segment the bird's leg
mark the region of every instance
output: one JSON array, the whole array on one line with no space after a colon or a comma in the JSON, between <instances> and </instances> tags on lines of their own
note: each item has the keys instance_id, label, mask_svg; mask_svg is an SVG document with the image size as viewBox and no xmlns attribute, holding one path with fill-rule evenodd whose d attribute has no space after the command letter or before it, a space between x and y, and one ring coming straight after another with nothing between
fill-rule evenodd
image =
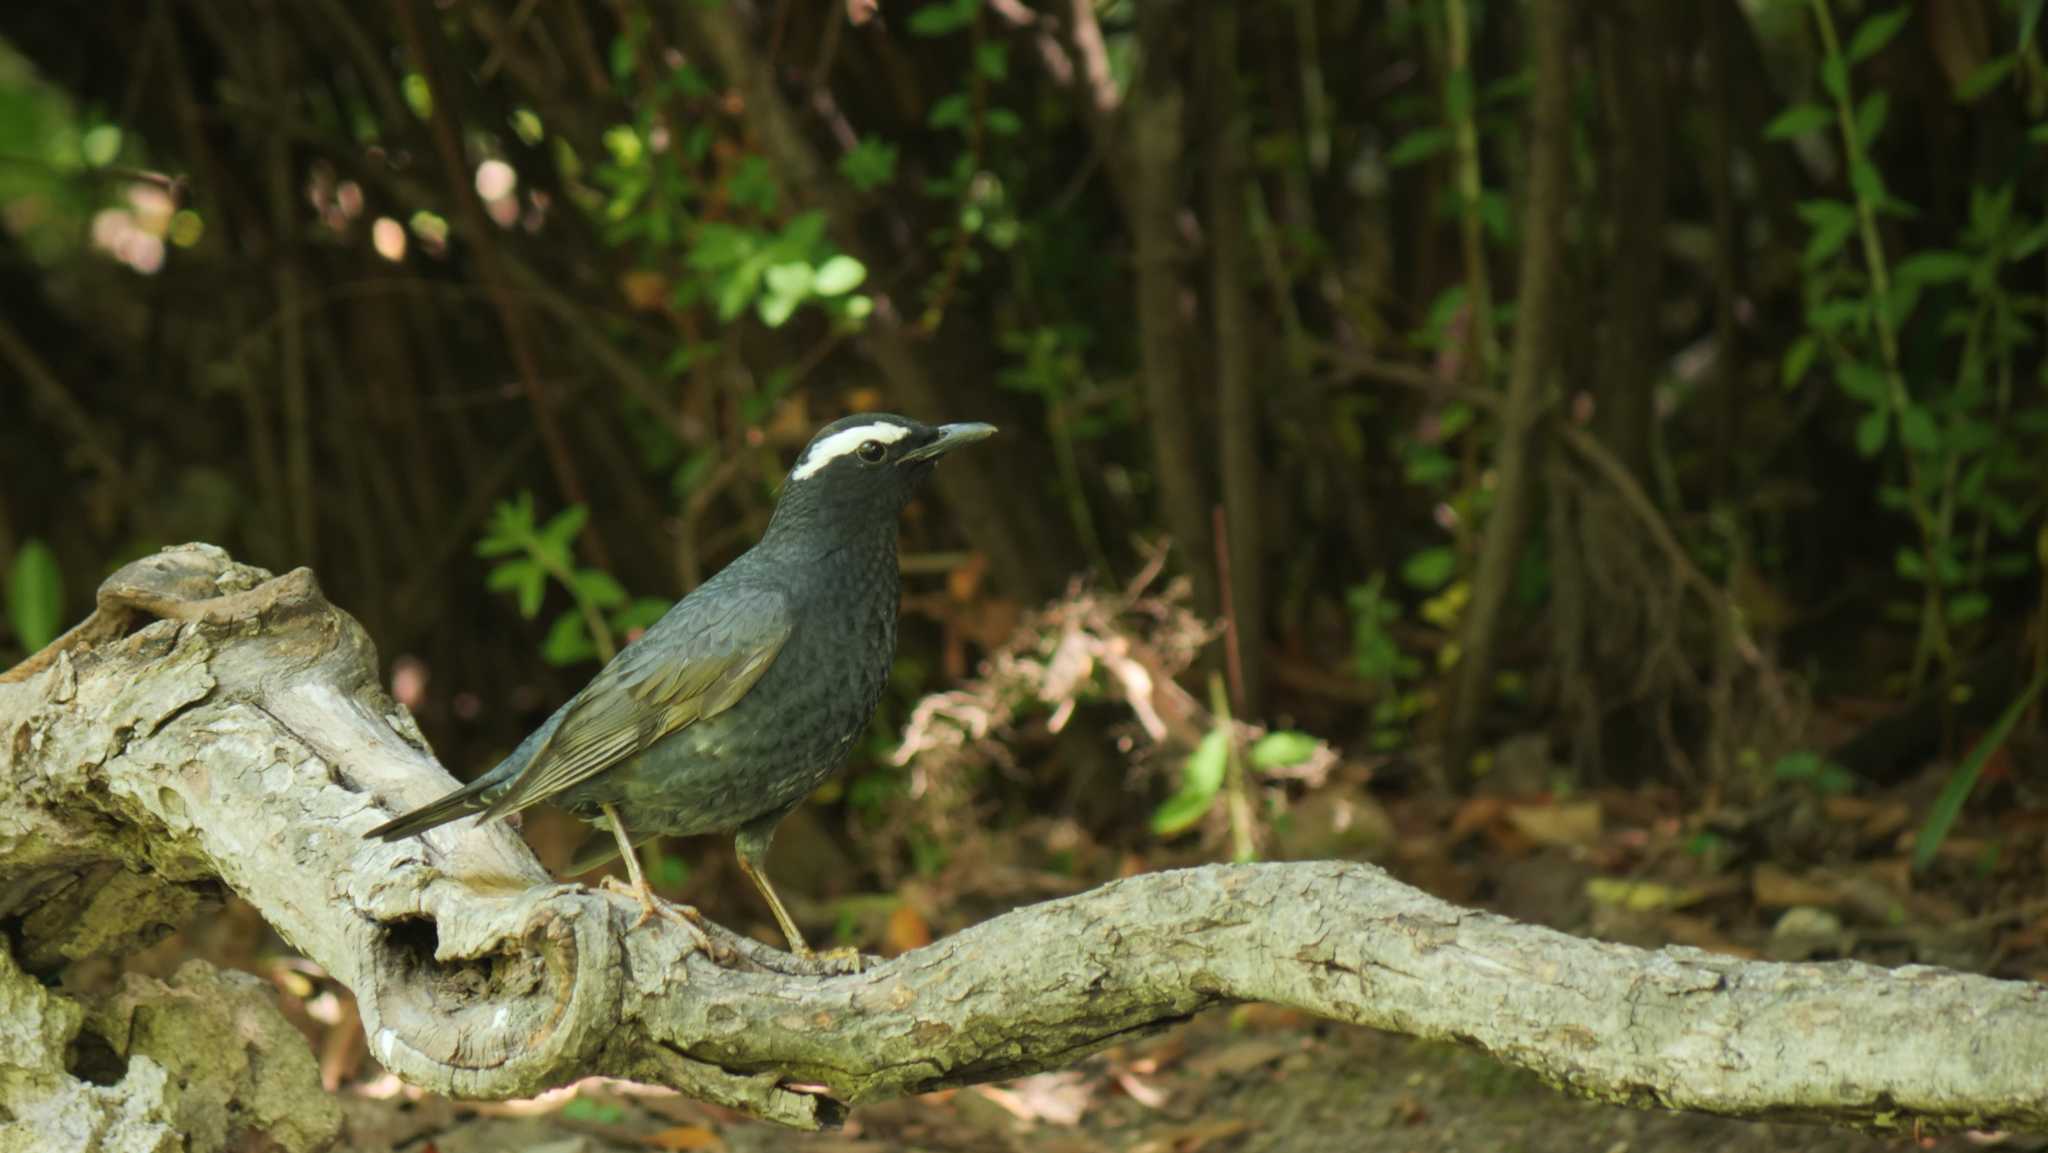
<instances>
[{"instance_id":1,"label":"bird's leg","mask_svg":"<svg viewBox=\"0 0 2048 1153\"><path fill-rule=\"evenodd\" d=\"M711 952L709 939L705 937L702 915L692 906L667 903L655 895L644 877L636 851L614 806L608 804L600 806L618 842L630 880L629 892L639 900L643 910L630 928L638 929L654 916L662 916L688 926L696 931L701 945ZM615 879L608 876L603 883L614 890L619 887Z\"/></svg>"},{"instance_id":2,"label":"bird's leg","mask_svg":"<svg viewBox=\"0 0 2048 1153\"><path fill-rule=\"evenodd\" d=\"M810 948L766 876L765 860L774 832L784 813L778 812L744 825L738 830L735 840L736 855L741 871L755 886L768 904L794 955L807 962L823 962L832 967L857 972L861 969L861 957L857 949L849 947L831 950L823 954L816 954Z\"/></svg>"}]
</instances>

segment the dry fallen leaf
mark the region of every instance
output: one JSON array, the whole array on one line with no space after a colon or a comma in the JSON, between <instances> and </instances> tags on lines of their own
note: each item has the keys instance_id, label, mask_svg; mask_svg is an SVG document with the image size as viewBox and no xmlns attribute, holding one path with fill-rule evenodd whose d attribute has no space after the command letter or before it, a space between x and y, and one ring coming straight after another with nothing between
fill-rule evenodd
<instances>
[{"instance_id":1,"label":"dry fallen leaf","mask_svg":"<svg viewBox=\"0 0 2048 1153\"><path fill-rule=\"evenodd\" d=\"M1112 1070L1112 1076L1120 1088L1134 1100L1149 1108L1156 1109L1162 1108L1166 1104L1168 1097L1165 1091L1142 1080L1134 1073L1122 1069Z\"/></svg>"},{"instance_id":2,"label":"dry fallen leaf","mask_svg":"<svg viewBox=\"0 0 2048 1153\"><path fill-rule=\"evenodd\" d=\"M1723 935L1720 928L1706 918L1678 913L1669 913L1660 918L1659 922L1667 938L1673 943L1740 958L1755 959L1762 955L1758 950L1735 942Z\"/></svg>"},{"instance_id":3,"label":"dry fallen leaf","mask_svg":"<svg viewBox=\"0 0 2048 1153\"><path fill-rule=\"evenodd\" d=\"M711 1130L697 1126L684 1125L662 1130L645 1139L653 1147L665 1150L688 1151L709 1151L713 1153L722 1153L727 1147L722 1138Z\"/></svg>"},{"instance_id":4,"label":"dry fallen leaf","mask_svg":"<svg viewBox=\"0 0 2048 1153\"><path fill-rule=\"evenodd\" d=\"M1600 836L1602 824L1601 806L1596 799L1573 802L1513 805L1506 810L1505 817L1514 829L1537 844L1558 847L1574 847L1590 844Z\"/></svg>"},{"instance_id":5,"label":"dry fallen leaf","mask_svg":"<svg viewBox=\"0 0 2048 1153\"><path fill-rule=\"evenodd\" d=\"M621 278L620 289L630 308L637 311L648 311L660 309L665 305L669 292L669 281L659 273L646 270L634 270L626 273Z\"/></svg>"},{"instance_id":6,"label":"dry fallen leaf","mask_svg":"<svg viewBox=\"0 0 2048 1153\"><path fill-rule=\"evenodd\" d=\"M1227 1044L1189 1058L1185 1065L1189 1071L1205 1077L1227 1076L1245 1073L1277 1060L1299 1049L1299 1042L1278 1038L1255 1038Z\"/></svg>"},{"instance_id":7,"label":"dry fallen leaf","mask_svg":"<svg viewBox=\"0 0 2048 1153\"><path fill-rule=\"evenodd\" d=\"M1141 1143L1133 1147L1134 1151L1141 1150L1163 1153L1196 1153L1213 1143L1236 1137L1248 1131L1250 1124L1240 1119L1219 1119L1156 1129Z\"/></svg>"},{"instance_id":8,"label":"dry fallen leaf","mask_svg":"<svg viewBox=\"0 0 2048 1153\"><path fill-rule=\"evenodd\" d=\"M900 904L890 914L884 934L883 949L885 955L894 956L931 944L933 937L929 924L917 910L906 904Z\"/></svg>"},{"instance_id":9,"label":"dry fallen leaf","mask_svg":"<svg viewBox=\"0 0 2048 1153\"><path fill-rule=\"evenodd\" d=\"M1756 868L1751 877L1752 898L1758 906L1768 908L1790 908L1796 906L1812 906L1831 907L1841 902L1841 893L1837 886L1818 879L1796 876L1785 869L1772 863L1763 863Z\"/></svg>"}]
</instances>

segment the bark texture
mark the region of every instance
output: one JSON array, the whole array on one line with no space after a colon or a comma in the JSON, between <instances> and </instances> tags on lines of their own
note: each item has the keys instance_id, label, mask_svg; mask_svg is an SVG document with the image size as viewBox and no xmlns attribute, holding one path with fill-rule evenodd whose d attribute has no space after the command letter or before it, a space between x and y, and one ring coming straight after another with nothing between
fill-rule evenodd
<instances>
[{"instance_id":1,"label":"bark texture","mask_svg":"<svg viewBox=\"0 0 2048 1153\"><path fill-rule=\"evenodd\" d=\"M596 1073L651 1081L796 1127L830 1124L852 1104L1067 1065L1106 1045L1232 1001L1269 1001L1351 1023L1472 1045L1584 1095L1641 1106L1882 1126L2048 1127L2048 988L1927 968L1745 962L1681 947L1654 952L1582 939L1445 904L1366 865L1336 862L1218 866L1133 877L1071 898L1023 908L852 976L797 973L780 953L718 930L724 964L692 949L686 932L659 920L634 931L631 899L552 882L508 827L458 824L397 845L362 840L362 831L450 786L406 713L380 690L373 650L354 620L327 603L305 569L273 579L207 546L184 546L132 564L103 586L93 622L0 683L0 922L14 951L0 963L0 1116L15 1123L52 1097L154 1109L165 1061L139 1045L118 1081L93 1085L67 1054L68 1038L92 1012L33 979L73 958L121 953L225 885L258 906L288 940L356 992L372 1054L407 1081L452 1096L509 1098ZM297 1041L253 1017L236 1050L262 1055L237 1093L310 1083L311 1061L293 1073ZM286 1148L318 1148L324 1113L244 1105L241 1118L275 1117ZM194 970L191 981L235 987L236 978ZM212 1039L185 1047L218 1066Z\"/></svg>"}]
</instances>

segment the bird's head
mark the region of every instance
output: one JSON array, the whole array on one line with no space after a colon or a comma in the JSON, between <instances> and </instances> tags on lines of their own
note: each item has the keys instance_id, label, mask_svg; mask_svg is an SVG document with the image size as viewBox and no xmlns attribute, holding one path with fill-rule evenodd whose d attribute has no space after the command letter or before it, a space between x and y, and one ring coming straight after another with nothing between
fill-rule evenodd
<instances>
[{"instance_id":1,"label":"bird's head","mask_svg":"<svg viewBox=\"0 0 2048 1153\"><path fill-rule=\"evenodd\" d=\"M995 434L996 428L983 422L929 425L894 414L864 413L835 420L817 432L789 472L778 505L775 521L828 519L848 526L870 523L878 517L892 521L939 460L953 450Z\"/></svg>"}]
</instances>

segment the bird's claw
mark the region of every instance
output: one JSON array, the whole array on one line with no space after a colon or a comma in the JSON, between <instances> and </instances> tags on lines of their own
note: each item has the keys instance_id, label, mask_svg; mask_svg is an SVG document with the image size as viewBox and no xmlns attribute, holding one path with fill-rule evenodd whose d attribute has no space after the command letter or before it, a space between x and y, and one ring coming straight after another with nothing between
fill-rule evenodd
<instances>
[{"instance_id":1,"label":"bird's claw","mask_svg":"<svg viewBox=\"0 0 2048 1153\"><path fill-rule=\"evenodd\" d=\"M814 952L806 947L801 947L794 955L809 967L813 967L822 974L837 975L849 975L861 973L866 966L867 959L855 946L844 946L820 952Z\"/></svg>"},{"instance_id":2,"label":"bird's claw","mask_svg":"<svg viewBox=\"0 0 2048 1153\"><path fill-rule=\"evenodd\" d=\"M635 886L611 876L605 876L599 886L605 891L631 897L641 905L639 914L628 928L629 933L638 930L658 916L689 929L698 948L719 964L731 959L730 952L718 946L708 934L706 918L695 907L663 900L646 887Z\"/></svg>"}]
</instances>

